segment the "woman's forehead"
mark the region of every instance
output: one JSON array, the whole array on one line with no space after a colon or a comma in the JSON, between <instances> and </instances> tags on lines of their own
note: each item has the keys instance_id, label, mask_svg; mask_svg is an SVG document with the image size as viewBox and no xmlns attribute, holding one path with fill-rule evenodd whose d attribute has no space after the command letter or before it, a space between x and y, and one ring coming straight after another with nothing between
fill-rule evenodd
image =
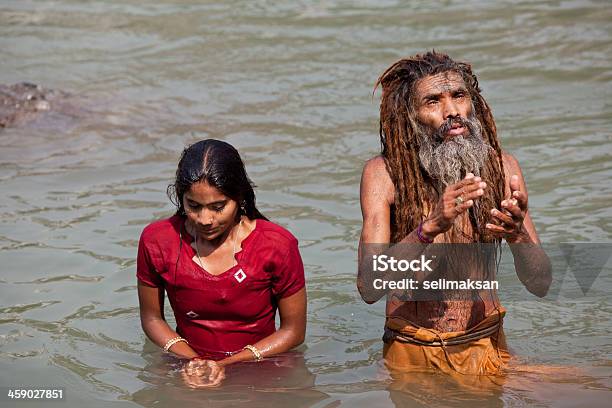
<instances>
[{"instance_id":1,"label":"woman's forehead","mask_svg":"<svg viewBox=\"0 0 612 408\"><path fill-rule=\"evenodd\" d=\"M204 204L219 201L228 200L229 198L218 189L206 181L200 181L192 184L189 190L184 193L189 198Z\"/></svg>"}]
</instances>

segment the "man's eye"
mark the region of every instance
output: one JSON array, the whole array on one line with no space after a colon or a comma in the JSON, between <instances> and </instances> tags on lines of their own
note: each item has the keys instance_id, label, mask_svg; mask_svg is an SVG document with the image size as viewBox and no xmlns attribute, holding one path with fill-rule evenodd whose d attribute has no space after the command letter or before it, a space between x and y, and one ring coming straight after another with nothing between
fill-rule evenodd
<instances>
[{"instance_id":1,"label":"man's eye","mask_svg":"<svg viewBox=\"0 0 612 408\"><path fill-rule=\"evenodd\" d=\"M435 103L436 105L438 101L436 100L428 100L426 103L426 105L431 106L435 105Z\"/></svg>"},{"instance_id":2,"label":"man's eye","mask_svg":"<svg viewBox=\"0 0 612 408\"><path fill-rule=\"evenodd\" d=\"M188 203L189 207L193 209L197 209L201 207L201 205L197 203L189 202Z\"/></svg>"},{"instance_id":3,"label":"man's eye","mask_svg":"<svg viewBox=\"0 0 612 408\"><path fill-rule=\"evenodd\" d=\"M464 98L466 96L465 93L457 93L456 95L455 93L455 98L459 99L460 98Z\"/></svg>"},{"instance_id":4,"label":"man's eye","mask_svg":"<svg viewBox=\"0 0 612 408\"><path fill-rule=\"evenodd\" d=\"M217 212L222 212L224 210L225 206L215 206L217 207L213 207L213 210Z\"/></svg>"}]
</instances>

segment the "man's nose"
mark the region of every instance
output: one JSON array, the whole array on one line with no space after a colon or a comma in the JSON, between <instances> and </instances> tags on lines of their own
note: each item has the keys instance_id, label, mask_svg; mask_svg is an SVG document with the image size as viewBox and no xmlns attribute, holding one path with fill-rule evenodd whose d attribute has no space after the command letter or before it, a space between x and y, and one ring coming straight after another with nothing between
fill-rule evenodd
<instances>
[{"instance_id":1,"label":"man's nose","mask_svg":"<svg viewBox=\"0 0 612 408\"><path fill-rule=\"evenodd\" d=\"M443 115L445 120L451 118L453 118L459 116L459 111L458 107L454 101L446 101L444 105Z\"/></svg>"}]
</instances>

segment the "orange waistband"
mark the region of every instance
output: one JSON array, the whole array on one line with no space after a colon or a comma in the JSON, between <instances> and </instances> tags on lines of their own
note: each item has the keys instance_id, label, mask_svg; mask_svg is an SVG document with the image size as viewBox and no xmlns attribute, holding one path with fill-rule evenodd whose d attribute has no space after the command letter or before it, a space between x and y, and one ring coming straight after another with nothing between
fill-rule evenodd
<instances>
[{"instance_id":1,"label":"orange waistband","mask_svg":"<svg viewBox=\"0 0 612 408\"><path fill-rule=\"evenodd\" d=\"M383 341L388 342L395 340L426 346L436 346L436 347L448 345L463 344L493 335L502 325L506 310L502 307L500 307L488 315L479 323L472 327L462 331L448 332L443 332L433 329L419 326L403 318L395 316L391 317L387 317Z\"/></svg>"}]
</instances>

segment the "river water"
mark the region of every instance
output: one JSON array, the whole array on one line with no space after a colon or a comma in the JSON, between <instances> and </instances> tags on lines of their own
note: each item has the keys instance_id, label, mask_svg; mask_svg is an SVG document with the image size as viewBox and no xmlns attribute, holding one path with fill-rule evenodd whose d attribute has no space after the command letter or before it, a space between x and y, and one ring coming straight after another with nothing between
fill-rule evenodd
<instances>
[{"instance_id":1,"label":"river water","mask_svg":"<svg viewBox=\"0 0 612 408\"><path fill-rule=\"evenodd\" d=\"M478 404L484 406L605 406L612 394L610 267L605 267L585 296L562 296L542 301L526 295L512 298L503 291L522 287L515 275L507 275L499 293L508 311L505 326L509 344L524 363L543 369L511 374L502 386L465 386L433 373L415 374L413 384L395 384L381 365L384 304L365 305L355 289L356 251L361 225L358 191L362 164L378 152L378 94L371 95L378 75L396 59L433 48L472 63L496 119L503 147L519 159L529 188L531 212L543 242L611 242L612 12L608 1L293 1L225 2L164 0L52 1L0 1L0 84L28 81L72 93L71 110L50 113L22 126L0 131L0 386L64 387L67 397L62 406L170 406L185 401L192 406L399 407ZM139 323L135 279L135 255L139 234L146 224L173 212L165 193L183 146L203 138L220 138L237 146L256 185L260 210L298 236L306 270L309 306L307 339L296 355L230 368L226 383L218 390L196 391L183 386L178 364L146 340ZM4 401L1 406L27 406Z\"/></svg>"}]
</instances>

